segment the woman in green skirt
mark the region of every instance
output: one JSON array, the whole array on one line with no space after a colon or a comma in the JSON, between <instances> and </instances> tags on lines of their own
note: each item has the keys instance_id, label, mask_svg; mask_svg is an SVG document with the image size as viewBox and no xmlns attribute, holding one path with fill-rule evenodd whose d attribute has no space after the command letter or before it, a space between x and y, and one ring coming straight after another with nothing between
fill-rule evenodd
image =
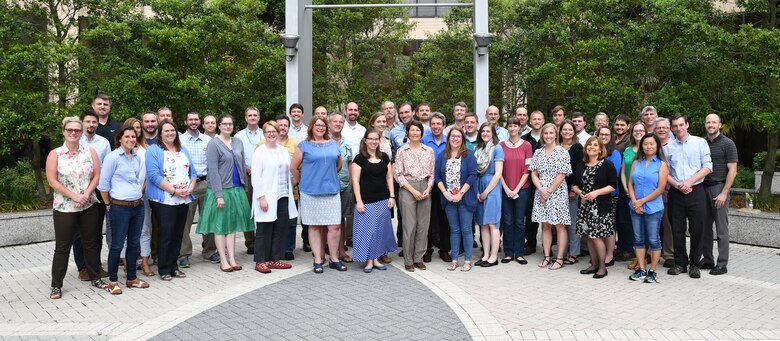
<instances>
[{"instance_id":1,"label":"woman in green skirt","mask_svg":"<svg viewBox=\"0 0 780 341\"><path fill-rule=\"evenodd\" d=\"M218 135L207 144L207 161L208 187L204 201L204 206L196 232L200 234L214 234L217 248L220 258L220 267L223 272L239 271L243 268L235 262L235 233L255 231L245 189L247 178L242 141L231 137L234 130L234 121L231 115L222 115L218 121Z\"/></svg>"}]
</instances>

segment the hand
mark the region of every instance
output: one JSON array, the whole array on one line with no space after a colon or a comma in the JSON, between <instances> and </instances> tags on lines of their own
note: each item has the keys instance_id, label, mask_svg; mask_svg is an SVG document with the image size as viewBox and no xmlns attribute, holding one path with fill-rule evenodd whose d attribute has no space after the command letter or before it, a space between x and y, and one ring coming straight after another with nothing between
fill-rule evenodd
<instances>
[{"instance_id":1,"label":"hand","mask_svg":"<svg viewBox=\"0 0 780 341\"><path fill-rule=\"evenodd\" d=\"M73 193L75 194L70 198L76 203L74 204L80 205L77 207L82 207L86 205L89 201L89 197L84 194L77 194Z\"/></svg>"},{"instance_id":2,"label":"hand","mask_svg":"<svg viewBox=\"0 0 780 341\"><path fill-rule=\"evenodd\" d=\"M631 202L632 206L632 210L633 208L636 212L638 210L636 209L641 209L643 205L643 203L639 200L632 200Z\"/></svg>"},{"instance_id":3,"label":"hand","mask_svg":"<svg viewBox=\"0 0 780 341\"><path fill-rule=\"evenodd\" d=\"M395 206L395 198L389 198L388 203L388 208L391 209Z\"/></svg>"},{"instance_id":4,"label":"hand","mask_svg":"<svg viewBox=\"0 0 780 341\"><path fill-rule=\"evenodd\" d=\"M415 189L414 190L413 188L411 192L415 199L415 200L419 201L424 200L423 194Z\"/></svg>"},{"instance_id":5,"label":"hand","mask_svg":"<svg viewBox=\"0 0 780 341\"><path fill-rule=\"evenodd\" d=\"M504 191L507 197L511 199L512 198L514 197L516 193L514 191L510 190L504 189Z\"/></svg>"},{"instance_id":6,"label":"hand","mask_svg":"<svg viewBox=\"0 0 780 341\"><path fill-rule=\"evenodd\" d=\"M479 193L477 197L478 202L482 203L486 199L486 195L482 194L484 193Z\"/></svg>"},{"instance_id":7,"label":"hand","mask_svg":"<svg viewBox=\"0 0 780 341\"><path fill-rule=\"evenodd\" d=\"M176 193L181 198L185 198L189 196L190 194L190 190L188 189L178 189Z\"/></svg>"},{"instance_id":8,"label":"hand","mask_svg":"<svg viewBox=\"0 0 780 341\"><path fill-rule=\"evenodd\" d=\"M573 201L577 196L575 192L571 191L568 194L569 201Z\"/></svg>"},{"instance_id":9,"label":"hand","mask_svg":"<svg viewBox=\"0 0 780 341\"><path fill-rule=\"evenodd\" d=\"M723 207L728 196L725 194L721 193L713 199L715 207L719 209Z\"/></svg>"},{"instance_id":10,"label":"hand","mask_svg":"<svg viewBox=\"0 0 780 341\"><path fill-rule=\"evenodd\" d=\"M423 194L423 199L425 199L429 197L431 192L432 192L432 188L431 187L427 187L426 190L423 191L422 196Z\"/></svg>"},{"instance_id":11,"label":"hand","mask_svg":"<svg viewBox=\"0 0 780 341\"><path fill-rule=\"evenodd\" d=\"M597 197L598 196L593 193L594 192L590 192L586 194L583 197L584 200L589 201L595 200Z\"/></svg>"},{"instance_id":12,"label":"hand","mask_svg":"<svg viewBox=\"0 0 780 341\"><path fill-rule=\"evenodd\" d=\"M356 203L356 207L355 205L357 211L362 214L363 213L365 213L365 208L363 203L361 202Z\"/></svg>"},{"instance_id":13,"label":"hand","mask_svg":"<svg viewBox=\"0 0 780 341\"><path fill-rule=\"evenodd\" d=\"M267 212L268 210L268 204L266 199L263 195L263 197L259 198L259 204L260 208L263 212Z\"/></svg>"},{"instance_id":14,"label":"hand","mask_svg":"<svg viewBox=\"0 0 780 341\"><path fill-rule=\"evenodd\" d=\"M639 206L634 208L635 213L641 215L645 212L643 212L643 207L644 206L640 205Z\"/></svg>"},{"instance_id":15,"label":"hand","mask_svg":"<svg viewBox=\"0 0 780 341\"><path fill-rule=\"evenodd\" d=\"M457 203L461 201L462 199L462 192L458 192L458 193L453 195L453 199L452 201L453 203Z\"/></svg>"},{"instance_id":16,"label":"hand","mask_svg":"<svg viewBox=\"0 0 780 341\"><path fill-rule=\"evenodd\" d=\"M224 206L224 199L222 198L217 198L217 208L224 208L225 204Z\"/></svg>"},{"instance_id":17,"label":"hand","mask_svg":"<svg viewBox=\"0 0 780 341\"><path fill-rule=\"evenodd\" d=\"M450 202L452 202L454 198L453 195L449 192L444 191L443 194L446 200Z\"/></svg>"}]
</instances>

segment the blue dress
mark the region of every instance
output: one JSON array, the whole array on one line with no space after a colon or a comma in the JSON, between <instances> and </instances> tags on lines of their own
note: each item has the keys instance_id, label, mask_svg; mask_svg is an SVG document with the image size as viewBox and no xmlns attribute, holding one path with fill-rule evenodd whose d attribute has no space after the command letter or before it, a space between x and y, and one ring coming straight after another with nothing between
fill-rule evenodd
<instances>
[{"instance_id":1,"label":"blue dress","mask_svg":"<svg viewBox=\"0 0 780 341\"><path fill-rule=\"evenodd\" d=\"M502 199L501 194L502 188L500 180L484 201L478 204L475 217L478 225L495 224L497 229L499 225L501 216L501 207ZM495 174L495 161L504 161L504 152L500 145L496 145L487 170L484 174L478 174L477 187L478 190L477 195L483 192L488 185Z\"/></svg>"}]
</instances>

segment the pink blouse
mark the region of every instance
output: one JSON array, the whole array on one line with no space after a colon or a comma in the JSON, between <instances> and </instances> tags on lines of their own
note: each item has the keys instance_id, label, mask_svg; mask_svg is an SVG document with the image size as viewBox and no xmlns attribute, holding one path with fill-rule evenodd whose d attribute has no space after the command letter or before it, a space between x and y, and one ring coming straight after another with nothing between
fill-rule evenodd
<instances>
[{"instance_id":1,"label":"pink blouse","mask_svg":"<svg viewBox=\"0 0 780 341\"><path fill-rule=\"evenodd\" d=\"M394 166L394 172L395 178L401 188L411 180L427 180L427 185L432 188L434 180L434 156L432 148L420 143L420 149L416 150L412 149L410 145L408 144L398 149L396 153L396 160Z\"/></svg>"}]
</instances>

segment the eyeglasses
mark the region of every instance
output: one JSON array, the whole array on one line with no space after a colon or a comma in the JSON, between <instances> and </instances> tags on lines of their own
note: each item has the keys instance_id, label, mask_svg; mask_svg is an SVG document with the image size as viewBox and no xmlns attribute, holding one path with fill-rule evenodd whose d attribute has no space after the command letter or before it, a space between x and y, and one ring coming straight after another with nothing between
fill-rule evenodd
<instances>
[{"instance_id":1,"label":"eyeglasses","mask_svg":"<svg viewBox=\"0 0 780 341\"><path fill-rule=\"evenodd\" d=\"M373 141L379 141L379 138L366 138L366 140Z\"/></svg>"},{"instance_id":2,"label":"eyeglasses","mask_svg":"<svg viewBox=\"0 0 780 341\"><path fill-rule=\"evenodd\" d=\"M322 124L315 124L314 127L317 128L326 128L326 125Z\"/></svg>"},{"instance_id":3,"label":"eyeglasses","mask_svg":"<svg viewBox=\"0 0 780 341\"><path fill-rule=\"evenodd\" d=\"M82 132L82 129L64 129L64 131L70 134L78 134Z\"/></svg>"},{"instance_id":4,"label":"eyeglasses","mask_svg":"<svg viewBox=\"0 0 780 341\"><path fill-rule=\"evenodd\" d=\"M264 134L270 135L273 134L278 134L278 132L274 130L272 131L264 131Z\"/></svg>"},{"instance_id":5,"label":"eyeglasses","mask_svg":"<svg viewBox=\"0 0 780 341\"><path fill-rule=\"evenodd\" d=\"M662 127L655 127L655 130L667 130L671 129L669 127L665 127L661 126Z\"/></svg>"},{"instance_id":6,"label":"eyeglasses","mask_svg":"<svg viewBox=\"0 0 780 341\"><path fill-rule=\"evenodd\" d=\"M462 137L457 135L452 135L451 134L450 139L462 139Z\"/></svg>"}]
</instances>

